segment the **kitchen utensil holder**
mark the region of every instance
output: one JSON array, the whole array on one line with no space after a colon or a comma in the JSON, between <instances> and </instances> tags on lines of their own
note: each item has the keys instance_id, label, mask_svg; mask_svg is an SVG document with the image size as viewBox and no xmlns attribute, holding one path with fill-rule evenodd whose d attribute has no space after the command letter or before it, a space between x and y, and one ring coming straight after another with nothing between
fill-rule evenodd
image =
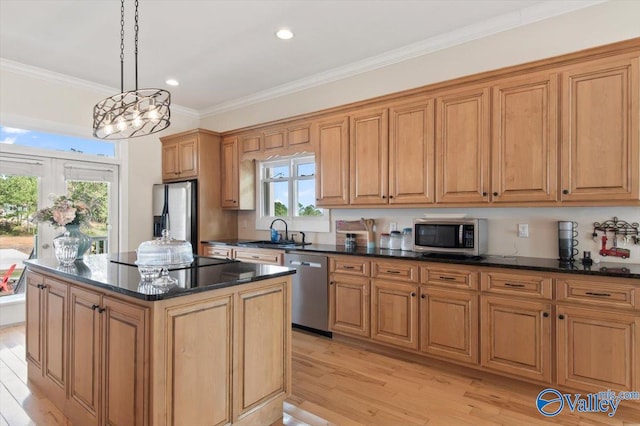
<instances>
[{"instance_id":1,"label":"kitchen utensil holder","mask_svg":"<svg viewBox=\"0 0 640 426\"><path fill-rule=\"evenodd\" d=\"M598 231L603 232L605 235L610 232L614 234L613 237L616 238L621 235L625 241L632 240L633 244L640 244L640 224L633 222L631 223L618 219L618 217L613 217L613 219L602 222L594 222L594 230L592 236L596 242L597 241Z\"/></svg>"}]
</instances>

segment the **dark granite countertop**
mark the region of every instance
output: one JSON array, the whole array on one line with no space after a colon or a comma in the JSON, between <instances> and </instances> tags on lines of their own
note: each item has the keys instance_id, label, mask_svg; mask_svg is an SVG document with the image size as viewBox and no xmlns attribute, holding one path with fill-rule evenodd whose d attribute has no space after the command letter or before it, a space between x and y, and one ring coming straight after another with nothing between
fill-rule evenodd
<instances>
[{"instance_id":1,"label":"dark granite countertop","mask_svg":"<svg viewBox=\"0 0 640 426\"><path fill-rule=\"evenodd\" d=\"M77 261L69 267L61 266L55 258L34 259L23 261L31 270L46 272L64 279L73 280L144 300L153 301L176 297L287 275L295 273L293 269L277 266L245 263L232 260L222 260L196 256L194 263L187 267L169 270L169 276L178 279L178 286L164 291L153 286L149 283L142 281L135 263L136 257L135 251L111 255L106 254L85 256L84 261Z\"/></svg>"},{"instance_id":2,"label":"dark granite countertop","mask_svg":"<svg viewBox=\"0 0 640 426\"><path fill-rule=\"evenodd\" d=\"M561 262L556 259L552 259L512 256L485 255L482 259L447 257L437 257L423 256L420 252L393 250L375 248L369 249L363 247L347 250L343 246L319 244L313 244L298 247L272 247L276 249L281 249L287 252L302 252L306 253L313 252L338 255L350 255L435 262L439 263L472 265L486 267L497 267L513 269L541 271L556 273L564 273L614 277L640 279L640 264L604 262L594 263L589 266L584 266L577 260L572 263ZM203 243L230 245L246 244L252 240L217 240L213 241L203 241Z\"/></svg>"}]
</instances>

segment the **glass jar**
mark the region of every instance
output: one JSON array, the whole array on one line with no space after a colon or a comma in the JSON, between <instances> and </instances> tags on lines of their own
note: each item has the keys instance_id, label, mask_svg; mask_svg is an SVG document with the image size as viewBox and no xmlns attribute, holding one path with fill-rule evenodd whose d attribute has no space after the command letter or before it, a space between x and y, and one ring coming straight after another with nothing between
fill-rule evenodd
<instances>
[{"instance_id":1,"label":"glass jar","mask_svg":"<svg viewBox=\"0 0 640 426\"><path fill-rule=\"evenodd\" d=\"M60 264L64 266L69 266L74 263L78 255L79 239L75 237L71 237L69 232L65 232L62 236L58 237L53 240L54 250L55 255Z\"/></svg>"},{"instance_id":2,"label":"glass jar","mask_svg":"<svg viewBox=\"0 0 640 426\"><path fill-rule=\"evenodd\" d=\"M345 249L351 250L356 248L356 234L351 233L347 233L345 237Z\"/></svg>"},{"instance_id":3,"label":"glass jar","mask_svg":"<svg viewBox=\"0 0 640 426\"><path fill-rule=\"evenodd\" d=\"M390 238L389 249L394 250L401 250L402 238L402 234L398 231L391 231L390 236Z\"/></svg>"},{"instance_id":4,"label":"glass jar","mask_svg":"<svg viewBox=\"0 0 640 426\"><path fill-rule=\"evenodd\" d=\"M390 235L387 233L381 233L380 236L379 248L382 249L389 249L390 239Z\"/></svg>"},{"instance_id":5,"label":"glass jar","mask_svg":"<svg viewBox=\"0 0 640 426\"><path fill-rule=\"evenodd\" d=\"M413 250L412 228L404 228L402 232L402 235L401 250L405 251L409 251Z\"/></svg>"}]
</instances>

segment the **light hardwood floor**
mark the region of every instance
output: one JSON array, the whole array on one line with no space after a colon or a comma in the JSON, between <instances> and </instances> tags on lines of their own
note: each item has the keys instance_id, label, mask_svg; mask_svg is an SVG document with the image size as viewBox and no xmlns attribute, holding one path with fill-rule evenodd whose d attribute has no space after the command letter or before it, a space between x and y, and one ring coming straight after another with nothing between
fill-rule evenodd
<instances>
[{"instance_id":1,"label":"light hardwood floor","mask_svg":"<svg viewBox=\"0 0 640 426\"><path fill-rule=\"evenodd\" d=\"M579 425L640 424L640 404L629 404L621 407L613 418L600 414L587 413L580 415L572 414L566 409L558 416L547 422L535 409L535 398L542 387L439 363L426 365L400 360L324 338L295 331L293 335L293 393L285 404L282 421L275 424L286 426L311 425L334 425L347 426L370 425L398 426L411 425L525 425L548 424ZM0 329L0 425L69 425L68 421L41 392L27 384L24 325Z\"/></svg>"}]
</instances>

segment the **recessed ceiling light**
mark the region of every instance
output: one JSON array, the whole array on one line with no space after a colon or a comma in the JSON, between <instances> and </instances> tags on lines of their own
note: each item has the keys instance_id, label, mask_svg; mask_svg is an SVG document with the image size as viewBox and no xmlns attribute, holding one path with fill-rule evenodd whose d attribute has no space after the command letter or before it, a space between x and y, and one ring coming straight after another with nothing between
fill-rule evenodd
<instances>
[{"instance_id":1,"label":"recessed ceiling light","mask_svg":"<svg viewBox=\"0 0 640 426\"><path fill-rule=\"evenodd\" d=\"M164 82L168 85L173 86L178 86L180 84L177 80L173 79L168 79Z\"/></svg>"},{"instance_id":2,"label":"recessed ceiling light","mask_svg":"<svg viewBox=\"0 0 640 426\"><path fill-rule=\"evenodd\" d=\"M276 33L276 35L279 39L286 40L292 39L294 35L290 29L286 28L281 28L283 29L279 29Z\"/></svg>"}]
</instances>

